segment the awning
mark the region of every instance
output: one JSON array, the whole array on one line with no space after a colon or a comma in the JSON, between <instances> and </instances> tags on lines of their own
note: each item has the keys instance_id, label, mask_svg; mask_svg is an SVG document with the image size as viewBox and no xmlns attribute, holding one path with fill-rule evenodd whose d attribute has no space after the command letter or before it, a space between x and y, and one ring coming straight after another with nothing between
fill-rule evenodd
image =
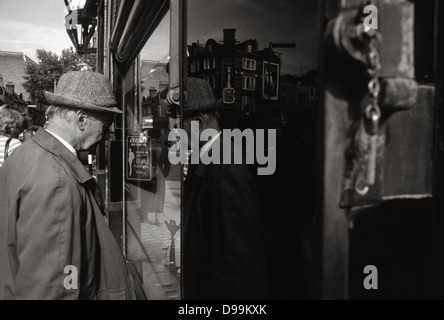
<instances>
[{"instance_id":1,"label":"awning","mask_svg":"<svg viewBox=\"0 0 444 320\"><path fill-rule=\"evenodd\" d=\"M170 0L122 0L120 5L116 22L110 41L110 48L114 55L114 57L120 72L125 73L133 61L134 61L169 9Z\"/></svg>"}]
</instances>

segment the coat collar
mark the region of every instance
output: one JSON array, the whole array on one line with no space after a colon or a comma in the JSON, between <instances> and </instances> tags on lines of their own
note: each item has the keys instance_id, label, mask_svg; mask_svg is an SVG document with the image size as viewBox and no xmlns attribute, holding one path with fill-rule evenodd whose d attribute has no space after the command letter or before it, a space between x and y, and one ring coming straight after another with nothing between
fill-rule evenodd
<instances>
[{"instance_id":1,"label":"coat collar","mask_svg":"<svg viewBox=\"0 0 444 320\"><path fill-rule=\"evenodd\" d=\"M215 164L210 164L206 165L202 163L198 163L200 164L190 165L189 167L190 173L188 174L198 176L202 178L206 178L210 175L212 168L214 165Z\"/></svg>"},{"instance_id":2,"label":"coat collar","mask_svg":"<svg viewBox=\"0 0 444 320\"><path fill-rule=\"evenodd\" d=\"M72 173L77 180L82 184L92 179L92 177L87 171L79 159L70 151L58 140L52 135L42 128L39 128L33 138L34 142L47 151L53 154L65 163Z\"/></svg>"}]
</instances>

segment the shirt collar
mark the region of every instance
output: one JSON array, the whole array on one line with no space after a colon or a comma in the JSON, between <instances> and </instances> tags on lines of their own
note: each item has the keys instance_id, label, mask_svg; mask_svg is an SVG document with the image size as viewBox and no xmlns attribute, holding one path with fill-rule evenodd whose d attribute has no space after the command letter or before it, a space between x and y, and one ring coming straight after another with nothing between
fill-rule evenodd
<instances>
[{"instance_id":1,"label":"shirt collar","mask_svg":"<svg viewBox=\"0 0 444 320\"><path fill-rule=\"evenodd\" d=\"M65 147L69 149L69 151L73 153L77 158L77 153L75 149L65 140L58 135L46 129L45 130L52 135L62 143Z\"/></svg>"}]
</instances>

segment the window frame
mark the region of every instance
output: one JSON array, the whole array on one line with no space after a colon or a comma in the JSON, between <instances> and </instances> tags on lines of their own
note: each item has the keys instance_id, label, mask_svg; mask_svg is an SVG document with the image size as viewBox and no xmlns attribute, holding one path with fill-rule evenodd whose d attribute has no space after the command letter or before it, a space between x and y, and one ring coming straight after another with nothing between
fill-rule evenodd
<instances>
[{"instance_id":1,"label":"window frame","mask_svg":"<svg viewBox=\"0 0 444 320\"><path fill-rule=\"evenodd\" d=\"M242 58L242 68L246 70L256 71L257 67L257 61L254 59L246 58Z\"/></svg>"}]
</instances>

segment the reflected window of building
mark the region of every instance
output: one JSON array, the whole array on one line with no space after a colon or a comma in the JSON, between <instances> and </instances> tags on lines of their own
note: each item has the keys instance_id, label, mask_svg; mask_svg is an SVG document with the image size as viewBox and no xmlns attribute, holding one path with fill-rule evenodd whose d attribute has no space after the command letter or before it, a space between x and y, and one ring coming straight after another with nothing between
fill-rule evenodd
<instances>
[{"instance_id":1,"label":"reflected window of building","mask_svg":"<svg viewBox=\"0 0 444 320\"><path fill-rule=\"evenodd\" d=\"M199 61L194 61L196 62L192 62L191 65L191 73L192 73L200 71L199 65Z\"/></svg>"},{"instance_id":2,"label":"reflected window of building","mask_svg":"<svg viewBox=\"0 0 444 320\"><path fill-rule=\"evenodd\" d=\"M208 58L204 60L204 69L207 70L216 68L217 64L216 63L216 58Z\"/></svg>"},{"instance_id":3,"label":"reflected window of building","mask_svg":"<svg viewBox=\"0 0 444 320\"><path fill-rule=\"evenodd\" d=\"M244 58L242 60L242 65L243 69L255 71L256 69L256 60ZM249 47L251 47L250 45Z\"/></svg>"},{"instance_id":4,"label":"reflected window of building","mask_svg":"<svg viewBox=\"0 0 444 320\"><path fill-rule=\"evenodd\" d=\"M255 90L256 80L254 77L248 76L243 76L242 79L243 87L241 87L245 90L250 90L254 91Z\"/></svg>"}]
</instances>

